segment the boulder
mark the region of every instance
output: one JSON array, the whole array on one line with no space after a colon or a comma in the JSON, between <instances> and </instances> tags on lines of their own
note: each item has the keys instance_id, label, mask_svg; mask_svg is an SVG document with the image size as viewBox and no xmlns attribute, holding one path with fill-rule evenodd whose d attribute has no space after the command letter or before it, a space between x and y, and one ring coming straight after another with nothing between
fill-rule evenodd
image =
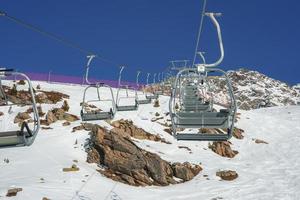
<instances>
[{"instance_id":1,"label":"boulder","mask_svg":"<svg viewBox=\"0 0 300 200\"><path fill-rule=\"evenodd\" d=\"M211 150L220 155L223 157L233 158L237 153L238 155L238 151L232 150L230 145L232 144L228 141L223 141L221 142L214 142L208 146Z\"/></svg>"},{"instance_id":2,"label":"boulder","mask_svg":"<svg viewBox=\"0 0 300 200\"><path fill-rule=\"evenodd\" d=\"M11 188L13 189L9 189L7 192L6 196L9 197L16 196L18 192L20 192L24 189L20 188Z\"/></svg>"},{"instance_id":3,"label":"boulder","mask_svg":"<svg viewBox=\"0 0 300 200\"><path fill-rule=\"evenodd\" d=\"M14 120L14 123L20 123L27 120L31 119L31 116L26 112L24 112L20 113L22 112L18 113Z\"/></svg>"},{"instance_id":4,"label":"boulder","mask_svg":"<svg viewBox=\"0 0 300 200\"><path fill-rule=\"evenodd\" d=\"M224 171L220 171L216 172L216 176L219 176L222 180L231 181L237 178L238 176L237 172L235 171L230 170L226 170Z\"/></svg>"},{"instance_id":5,"label":"boulder","mask_svg":"<svg viewBox=\"0 0 300 200\"><path fill-rule=\"evenodd\" d=\"M193 167L190 163L184 162L186 163L176 163L172 164L172 168L174 172L174 175L179 178L183 180L183 181L187 181L191 180L194 176L198 174L202 169L200 166Z\"/></svg>"},{"instance_id":6,"label":"boulder","mask_svg":"<svg viewBox=\"0 0 300 200\"><path fill-rule=\"evenodd\" d=\"M137 186L158 185L163 186L177 183L173 176L180 178L184 181L190 180L201 171L201 166L193 166L187 163L183 164L179 168L179 164L175 164L175 168L168 162L162 159L156 154L148 152L140 148L131 140L130 136L122 133L115 128L109 131L95 124L91 133L91 149L88 153L87 162L94 162L105 167L104 169L99 171L101 173L105 176L114 180L122 182L131 185Z\"/></svg>"}]
</instances>

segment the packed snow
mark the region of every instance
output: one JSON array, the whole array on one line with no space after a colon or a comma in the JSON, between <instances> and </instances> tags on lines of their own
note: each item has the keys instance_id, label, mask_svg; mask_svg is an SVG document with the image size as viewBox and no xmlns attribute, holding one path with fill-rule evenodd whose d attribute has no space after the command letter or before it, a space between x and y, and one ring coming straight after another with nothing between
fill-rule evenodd
<instances>
[{"instance_id":1,"label":"packed snow","mask_svg":"<svg viewBox=\"0 0 300 200\"><path fill-rule=\"evenodd\" d=\"M173 144L142 140L134 140L138 146L157 154L167 161L174 162L183 162L187 161L197 164L201 163L203 170L193 180L180 184L163 187L154 186L144 187L129 186L112 180L105 177L96 171L99 167L94 164L87 164L86 159L87 154L84 145L89 136L87 131L71 132L73 127L80 125L80 121L74 122L69 126L62 126L62 120L50 125L53 129L40 131L33 145L29 147L7 148L0 149L0 199L21 199L40 200L44 197L55 200L123 199L121 200L147 199L151 200L158 199L172 200L177 199L252 199L276 199L293 200L300 199L300 149L298 145L300 141L300 106L275 107L248 111L240 111L241 117L236 126L245 130L244 139L240 140L233 138L231 140L233 149L240 153L231 159L222 157L211 151L208 147L208 142L182 141L177 141L170 135L163 131L164 127L158 123L151 121L156 112L163 113L168 112L168 96L159 96L160 107L155 108L152 104L140 105L138 111L117 112L115 119L130 119L138 126L153 134L158 134ZM70 113L79 115L84 87L75 85L50 84L43 82L33 82L34 88L40 83L42 90L54 90L70 95L69 103L70 107ZM0 108L5 115L0 117L0 125L2 131L18 127L12 123L15 116L19 111L23 111L27 108L14 107L12 115L8 115L4 108ZM238 178L232 181L224 181L215 175L217 171L227 169L234 170L239 174ZM7 189L18 187L24 189L14 197L5 197ZM71 166L75 162L80 169L76 172L62 172L63 168ZM52 108L62 106L62 101L56 105L41 105L44 112ZM262 139L269 144L256 144L252 139ZM109 90L105 89L100 94L109 99ZM105 121L94 121L100 125L110 127ZM96 99L98 94L90 92L88 97ZM178 146L185 146L190 148L192 152L178 148ZM111 102L105 102L108 108ZM113 92L116 96L116 88ZM8 159L8 163L3 160Z\"/></svg>"}]
</instances>

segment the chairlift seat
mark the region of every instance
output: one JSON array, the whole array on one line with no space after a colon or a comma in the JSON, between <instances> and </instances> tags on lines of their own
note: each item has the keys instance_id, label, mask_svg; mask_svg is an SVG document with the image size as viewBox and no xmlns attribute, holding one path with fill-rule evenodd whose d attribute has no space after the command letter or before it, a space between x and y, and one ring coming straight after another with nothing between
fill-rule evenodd
<instances>
[{"instance_id":1,"label":"chairlift seat","mask_svg":"<svg viewBox=\"0 0 300 200\"><path fill-rule=\"evenodd\" d=\"M152 95L146 95L146 98L151 100L154 99L158 99L158 95L156 94Z\"/></svg>"},{"instance_id":2,"label":"chairlift seat","mask_svg":"<svg viewBox=\"0 0 300 200\"><path fill-rule=\"evenodd\" d=\"M174 121L178 128L199 128L203 127L210 128L227 128L229 125L229 113L224 110L220 110L220 112L179 112L176 114L174 114Z\"/></svg>"},{"instance_id":3,"label":"chairlift seat","mask_svg":"<svg viewBox=\"0 0 300 200\"><path fill-rule=\"evenodd\" d=\"M221 134L214 134L200 133L194 134L196 133L177 133L176 138L178 140L183 140L200 141L225 141L229 139L229 138L228 134L224 134L220 133Z\"/></svg>"},{"instance_id":4,"label":"chairlift seat","mask_svg":"<svg viewBox=\"0 0 300 200\"><path fill-rule=\"evenodd\" d=\"M91 113L93 112L89 113L85 113L81 112L81 115L82 121L89 121L98 120L113 119L114 115L115 114L111 111L105 112L100 111L102 112Z\"/></svg>"},{"instance_id":5,"label":"chairlift seat","mask_svg":"<svg viewBox=\"0 0 300 200\"><path fill-rule=\"evenodd\" d=\"M134 104L136 105L127 105L121 106L117 105L116 107L117 111L133 111L138 109L138 103Z\"/></svg>"},{"instance_id":6,"label":"chairlift seat","mask_svg":"<svg viewBox=\"0 0 300 200\"><path fill-rule=\"evenodd\" d=\"M137 100L138 104L150 104L151 103L151 99L141 99Z\"/></svg>"},{"instance_id":7,"label":"chairlift seat","mask_svg":"<svg viewBox=\"0 0 300 200\"><path fill-rule=\"evenodd\" d=\"M0 145L1 147L6 146L24 146L25 142L26 144L24 134L22 134L22 131L9 131L7 132L1 132L0 135Z\"/></svg>"}]
</instances>

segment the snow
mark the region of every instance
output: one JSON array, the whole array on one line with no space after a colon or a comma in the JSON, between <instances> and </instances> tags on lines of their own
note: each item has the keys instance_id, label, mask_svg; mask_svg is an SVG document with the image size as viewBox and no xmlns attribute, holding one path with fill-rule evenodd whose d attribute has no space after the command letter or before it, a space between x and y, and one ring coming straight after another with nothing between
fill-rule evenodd
<instances>
[{"instance_id":1,"label":"snow","mask_svg":"<svg viewBox=\"0 0 300 200\"><path fill-rule=\"evenodd\" d=\"M222 157L208 149L208 142L182 141L177 141L167 133L163 131L164 127L159 124L149 121L154 117L156 112L163 113L168 112L168 97L162 96L159 98L161 107L155 108L151 105L140 105L138 111L117 112L115 120L123 118L133 120L134 124L152 133L160 135L173 144L134 139L137 145L147 150L158 154L164 159L171 162L183 162L187 161L197 164L201 163L203 171L191 181L185 183L163 187L152 186L148 187L134 187L110 180L96 171L99 167L94 164L87 164L84 145L89 136L87 131L79 131L72 133L72 127L79 125L80 121L66 127L62 126L63 120L50 125L53 129L40 131L33 145L29 147L10 148L0 149L0 199L23 199L40 200L44 197L56 200L87 199L120 199L124 200L145 199L177 199L244 199L300 199L300 149L298 145L300 141L300 106L277 107L246 111L241 111L241 118L236 126L243 129L245 138L241 140L231 139L233 149L239 151L238 155L231 159ZM34 87L40 83L42 90L53 90L69 94L70 113L79 115L84 87L71 85L50 84L42 82L33 82ZM0 125L1 129L17 128L11 121L18 112L27 109L16 107L10 117L4 108L0 108L6 114L0 118ZM215 174L218 170L235 169L240 176L234 181L222 181ZM16 197L5 197L7 190L14 187L24 188ZM71 166L74 162L73 160L77 160L76 165L81 169L77 172L63 172L62 168ZM256 138L264 140L270 144L257 144L252 140ZM56 105L43 105L43 110L61 106L61 102ZM104 89L102 94L105 98L109 98L109 90ZM95 100L98 94L90 92L88 97ZM105 121L95 121L94 123L109 127ZM178 148L178 146L185 146L190 148L192 152ZM5 157L9 159L9 163L4 162ZM105 102L108 107L111 102ZM118 92L114 88L114 95ZM207 179L202 175L208 175Z\"/></svg>"}]
</instances>

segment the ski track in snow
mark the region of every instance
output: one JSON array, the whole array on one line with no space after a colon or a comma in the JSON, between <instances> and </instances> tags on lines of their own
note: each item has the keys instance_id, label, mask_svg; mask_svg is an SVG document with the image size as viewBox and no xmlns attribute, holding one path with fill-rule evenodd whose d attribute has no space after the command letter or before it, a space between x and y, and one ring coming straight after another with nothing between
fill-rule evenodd
<instances>
[{"instance_id":1,"label":"ski track in snow","mask_svg":"<svg viewBox=\"0 0 300 200\"><path fill-rule=\"evenodd\" d=\"M164 127L159 124L149 121L155 116L155 112L164 113L168 112L168 97L160 96L160 107L156 108L152 105L140 105L138 111L118 112L114 120L123 118L130 119L138 126L152 133L158 134L173 144L134 139L137 145L147 150L158 154L164 159L171 162L183 162L187 161L197 164L201 163L203 171L192 180L185 183L163 187L152 186L148 187L134 187L110 180L96 171L98 167L94 164L86 164L86 153L83 145L89 137L88 132L84 131L71 132L73 127L79 125L80 121L71 123L71 126L63 127L61 121L51 124L52 130L41 130L32 146L24 147L0 149L0 199L22 199L39 200L45 197L55 200L85 200L104 199L108 200L161 199L169 200L194 199L272 199L296 200L300 198L300 149L298 145L300 141L300 106L277 107L248 111L238 111L242 113L237 126L245 130L243 140L231 139L233 149L240 152L232 159L221 157L208 149L208 142L182 141L177 141L167 133L163 131ZM40 83L42 90L53 90L69 94L70 113L79 115L82 98L84 87L80 86L52 84L41 82L33 82L34 87ZM11 122L19 111L23 111L27 108L14 107L14 115L9 116L6 109L0 108L6 114L0 118L0 130L7 130L18 127ZM235 169L240 176L234 181L222 181L215 174L218 170ZM20 187L24 189L15 197L5 197L7 190L13 187ZM62 173L62 168L69 167L73 164L73 160L79 160L76 165L81 169L77 172ZM44 111L54 107L61 107L62 101L56 105L42 105ZM252 138L263 139L270 144L256 144ZM188 146L192 151L191 155L187 150L178 148L178 146ZM101 121L94 122L109 127L108 123ZM89 93L89 98L97 98L96 93ZM105 89L103 95L108 98L109 91ZM9 159L9 163L4 162L5 157ZM208 180L202 175L208 175ZM109 102L105 102L108 108ZM74 145L77 139L78 144Z\"/></svg>"}]
</instances>

